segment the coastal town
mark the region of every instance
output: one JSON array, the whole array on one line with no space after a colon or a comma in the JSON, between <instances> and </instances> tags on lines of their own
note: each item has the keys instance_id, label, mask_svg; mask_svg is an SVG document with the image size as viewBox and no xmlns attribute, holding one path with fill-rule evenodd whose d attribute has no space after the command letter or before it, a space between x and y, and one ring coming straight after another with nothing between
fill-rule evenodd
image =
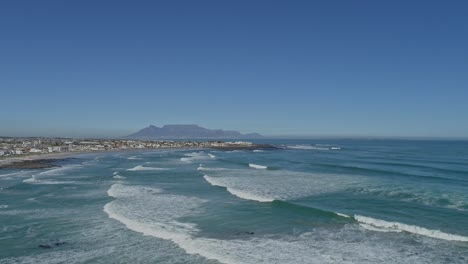
<instances>
[{"instance_id":1,"label":"coastal town","mask_svg":"<svg viewBox=\"0 0 468 264\"><path fill-rule=\"evenodd\" d=\"M26 138L4 137L0 139L0 158L19 157L35 155L59 153L92 152L115 151L135 150L144 149L179 148L208 148L232 150L235 149L244 149L267 148L272 146L242 141L231 142L215 141L162 141L115 139L83 139L61 138Z\"/></svg>"}]
</instances>

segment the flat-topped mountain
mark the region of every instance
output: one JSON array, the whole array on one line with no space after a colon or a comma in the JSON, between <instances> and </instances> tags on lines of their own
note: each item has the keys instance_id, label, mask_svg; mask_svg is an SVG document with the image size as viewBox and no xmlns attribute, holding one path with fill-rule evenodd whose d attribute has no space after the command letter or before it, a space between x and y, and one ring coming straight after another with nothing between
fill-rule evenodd
<instances>
[{"instance_id":1,"label":"flat-topped mountain","mask_svg":"<svg viewBox=\"0 0 468 264\"><path fill-rule=\"evenodd\" d=\"M257 133L242 134L237 131L230 131L219 129L209 129L201 127L197 125L165 125L162 127L158 127L151 125L147 127L142 129L137 132L127 136L127 138L144 139L253 139L262 138L263 136Z\"/></svg>"}]
</instances>

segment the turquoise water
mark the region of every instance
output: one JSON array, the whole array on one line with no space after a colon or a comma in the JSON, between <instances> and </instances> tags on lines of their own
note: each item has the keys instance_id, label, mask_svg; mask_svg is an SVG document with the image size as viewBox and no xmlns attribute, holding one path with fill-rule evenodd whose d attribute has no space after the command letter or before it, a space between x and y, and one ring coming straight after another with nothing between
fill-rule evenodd
<instances>
[{"instance_id":1,"label":"turquoise water","mask_svg":"<svg viewBox=\"0 0 468 264\"><path fill-rule=\"evenodd\" d=\"M61 168L42 170L0 170L0 263L369 263L468 263L468 142L440 141L328 140L270 140L283 149L263 151L166 150L80 155L75 159L63 163Z\"/></svg>"}]
</instances>

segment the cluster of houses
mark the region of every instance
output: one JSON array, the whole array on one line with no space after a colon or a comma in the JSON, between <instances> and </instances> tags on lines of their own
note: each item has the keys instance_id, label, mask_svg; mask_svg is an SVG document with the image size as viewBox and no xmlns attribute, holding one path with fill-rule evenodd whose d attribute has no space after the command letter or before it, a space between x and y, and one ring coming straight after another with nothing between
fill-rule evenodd
<instances>
[{"instance_id":1,"label":"cluster of houses","mask_svg":"<svg viewBox=\"0 0 468 264\"><path fill-rule=\"evenodd\" d=\"M146 141L117 139L115 140L106 139L94 140L86 140L63 138L0 138L0 157L5 157L21 155L69 152L90 152L135 149L177 148L198 148L240 146L253 144L249 142L232 142L210 141L205 142L189 141Z\"/></svg>"}]
</instances>

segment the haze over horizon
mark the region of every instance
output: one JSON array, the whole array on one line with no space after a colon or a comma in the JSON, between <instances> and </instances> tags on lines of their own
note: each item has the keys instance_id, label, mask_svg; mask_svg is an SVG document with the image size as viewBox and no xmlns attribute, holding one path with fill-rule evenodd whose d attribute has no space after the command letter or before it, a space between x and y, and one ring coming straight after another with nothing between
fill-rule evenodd
<instances>
[{"instance_id":1,"label":"haze over horizon","mask_svg":"<svg viewBox=\"0 0 468 264\"><path fill-rule=\"evenodd\" d=\"M195 124L212 129L236 130L245 133L257 132L268 137L363 137L468 138L468 16L468 3L464 1L358 1L298 1L290 4L285 1L172 1L162 2L140 1L84 1L74 2L52 1L5 1L0 4L0 29L2 33L0 44L0 83L1 90L0 136L121 137L150 125L181 124Z\"/></svg>"}]
</instances>

